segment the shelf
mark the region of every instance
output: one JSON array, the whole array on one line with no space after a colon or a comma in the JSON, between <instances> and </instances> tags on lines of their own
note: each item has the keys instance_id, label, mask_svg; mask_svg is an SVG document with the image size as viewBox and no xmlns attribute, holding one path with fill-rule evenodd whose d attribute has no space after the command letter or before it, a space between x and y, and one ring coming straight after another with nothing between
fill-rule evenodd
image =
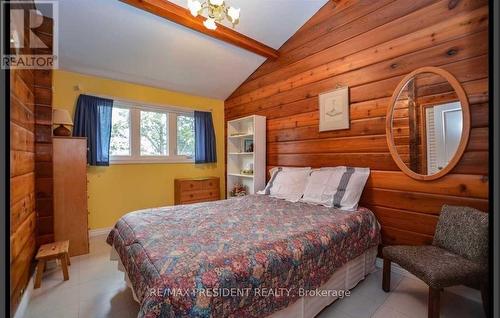
<instances>
[{"instance_id":1,"label":"shelf","mask_svg":"<svg viewBox=\"0 0 500 318\"><path fill-rule=\"evenodd\" d=\"M251 115L243 118L227 121L226 134L226 149L225 156L227 164L226 171L227 182L226 185L226 193L230 192L235 184L240 184L246 188L248 194L254 194L265 187L266 175L266 117L257 115ZM240 172L249 172L253 170L253 174L249 175ZM250 148L250 144L253 144L253 148Z\"/></svg>"},{"instance_id":2,"label":"shelf","mask_svg":"<svg viewBox=\"0 0 500 318\"><path fill-rule=\"evenodd\" d=\"M251 178L253 179L254 177L254 175L249 175L234 173L228 173L228 176L240 177Z\"/></svg>"},{"instance_id":3,"label":"shelf","mask_svg":"<svg viewBox=\"0 0 500 318\"><path fill-rule=\"evenodd\" d=\"M242 138L247 138L252 137L255 135L253 134L242 134L244 135L239 135L229 136L227 137L233 139Z\"/></svg>"}]
</instances>

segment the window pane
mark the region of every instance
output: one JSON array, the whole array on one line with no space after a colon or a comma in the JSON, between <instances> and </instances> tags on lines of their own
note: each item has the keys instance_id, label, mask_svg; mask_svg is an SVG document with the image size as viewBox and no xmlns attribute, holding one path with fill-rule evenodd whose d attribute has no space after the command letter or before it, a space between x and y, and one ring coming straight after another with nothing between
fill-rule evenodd
<instances>
[{"instance_id":1,"label":"window pane","mask_svg":"<svg viewBox=\"0 0 500 318\"><path fill-rule=\"evenodd\" d=\"M140 142L141 155L146 156L166 156L168 153L167 147L168 143L167 114L161 112L141 111L140 130L141 135Z\"/></svg>"},{"instance_id":2,"label":"window pane","mask_svg":"<svg viewBox=\"0 0 500 318\"><path fill-rule=\"evenodd\" d=\"M110 145L110 156L130 156L130 110L128 109L113 107L112 114L112 127Z\"/></svg>"},{"instance_id":3,"label":"window pane","mask_svg":"<svg viewBox=\"0 0 500 318\"><path fill-rule=\"evenodd\" d=\"M177 155L194 156L194 147L195 143L194 132L194 118L191 116L181 115L177 115Z\"/></svg>"}]
</instances>

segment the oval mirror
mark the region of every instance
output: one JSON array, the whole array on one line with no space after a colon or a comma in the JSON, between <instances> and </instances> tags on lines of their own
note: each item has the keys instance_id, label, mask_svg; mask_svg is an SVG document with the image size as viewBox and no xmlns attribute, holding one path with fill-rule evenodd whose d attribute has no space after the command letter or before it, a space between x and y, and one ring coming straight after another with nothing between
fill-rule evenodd
<instances>
[{"instance_id":1,"label":"oval mirror","mask_svg":"<svg viewBox=\"0 0 500 318\"><path fill-rule=\"evenodd\" d=\"M413 178L421 180L433 180L443 176L453 169L460 159L467 145L470 131L470 114L467 96L457 79L447 71L434 67L425 67L416 70L405 77L397 87L391 99L387 115L386 132L389 148L392 156L399 168L405 173Z\"/></svg>"}]
</instances>

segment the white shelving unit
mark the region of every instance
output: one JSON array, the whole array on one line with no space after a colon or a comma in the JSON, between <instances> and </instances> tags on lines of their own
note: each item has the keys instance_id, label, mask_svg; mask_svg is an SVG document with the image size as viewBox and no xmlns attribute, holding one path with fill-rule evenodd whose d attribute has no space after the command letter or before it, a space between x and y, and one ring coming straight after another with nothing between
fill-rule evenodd
<instances>
[{"instance_id":1,"label":"white shelving unit","mask_svg":"<svg viewBox=\"0 0 500 318\"><path fill-rule=\"evenodd\" d=\"M227 122L227 187L226 192L228 198L235 184L241 184L245 186L248 194L254 194L258 191L264 189L266 177L266 117L255 115L250 116L230 121ZM253 174L246 174L242 173L243 170L253 168ZM245 149L245 145L253 143L253 149Z\"/></svg>"}]
</instances>

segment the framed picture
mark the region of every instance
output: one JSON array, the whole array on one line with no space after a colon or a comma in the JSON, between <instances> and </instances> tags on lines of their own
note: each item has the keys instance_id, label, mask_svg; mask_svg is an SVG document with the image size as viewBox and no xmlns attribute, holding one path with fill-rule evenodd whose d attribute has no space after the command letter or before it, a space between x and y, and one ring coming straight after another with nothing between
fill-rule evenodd
<instances>
[{"instance_id":1,"label":"framed picture","mask_svg":"<svg viewBox=\"0 0 500 318\"><path fill-rule=\"evenodd\" d=\"M320 132L325 131L347 129L350 127L349 114L349 87L343 87L319 95L319 103L320 119L319 130Z\"/></svg>"},{"instance_id":2,"label":"framed picture","mask_svg":"<svg viewBox=\"0 0 500 318\"><path fill-rule=\"evenodd\" d=\"M249 153L254 152L254 143L252 139L248 139L244 140L244 151L245 153Z\"/></svg>"}]
</instances>

